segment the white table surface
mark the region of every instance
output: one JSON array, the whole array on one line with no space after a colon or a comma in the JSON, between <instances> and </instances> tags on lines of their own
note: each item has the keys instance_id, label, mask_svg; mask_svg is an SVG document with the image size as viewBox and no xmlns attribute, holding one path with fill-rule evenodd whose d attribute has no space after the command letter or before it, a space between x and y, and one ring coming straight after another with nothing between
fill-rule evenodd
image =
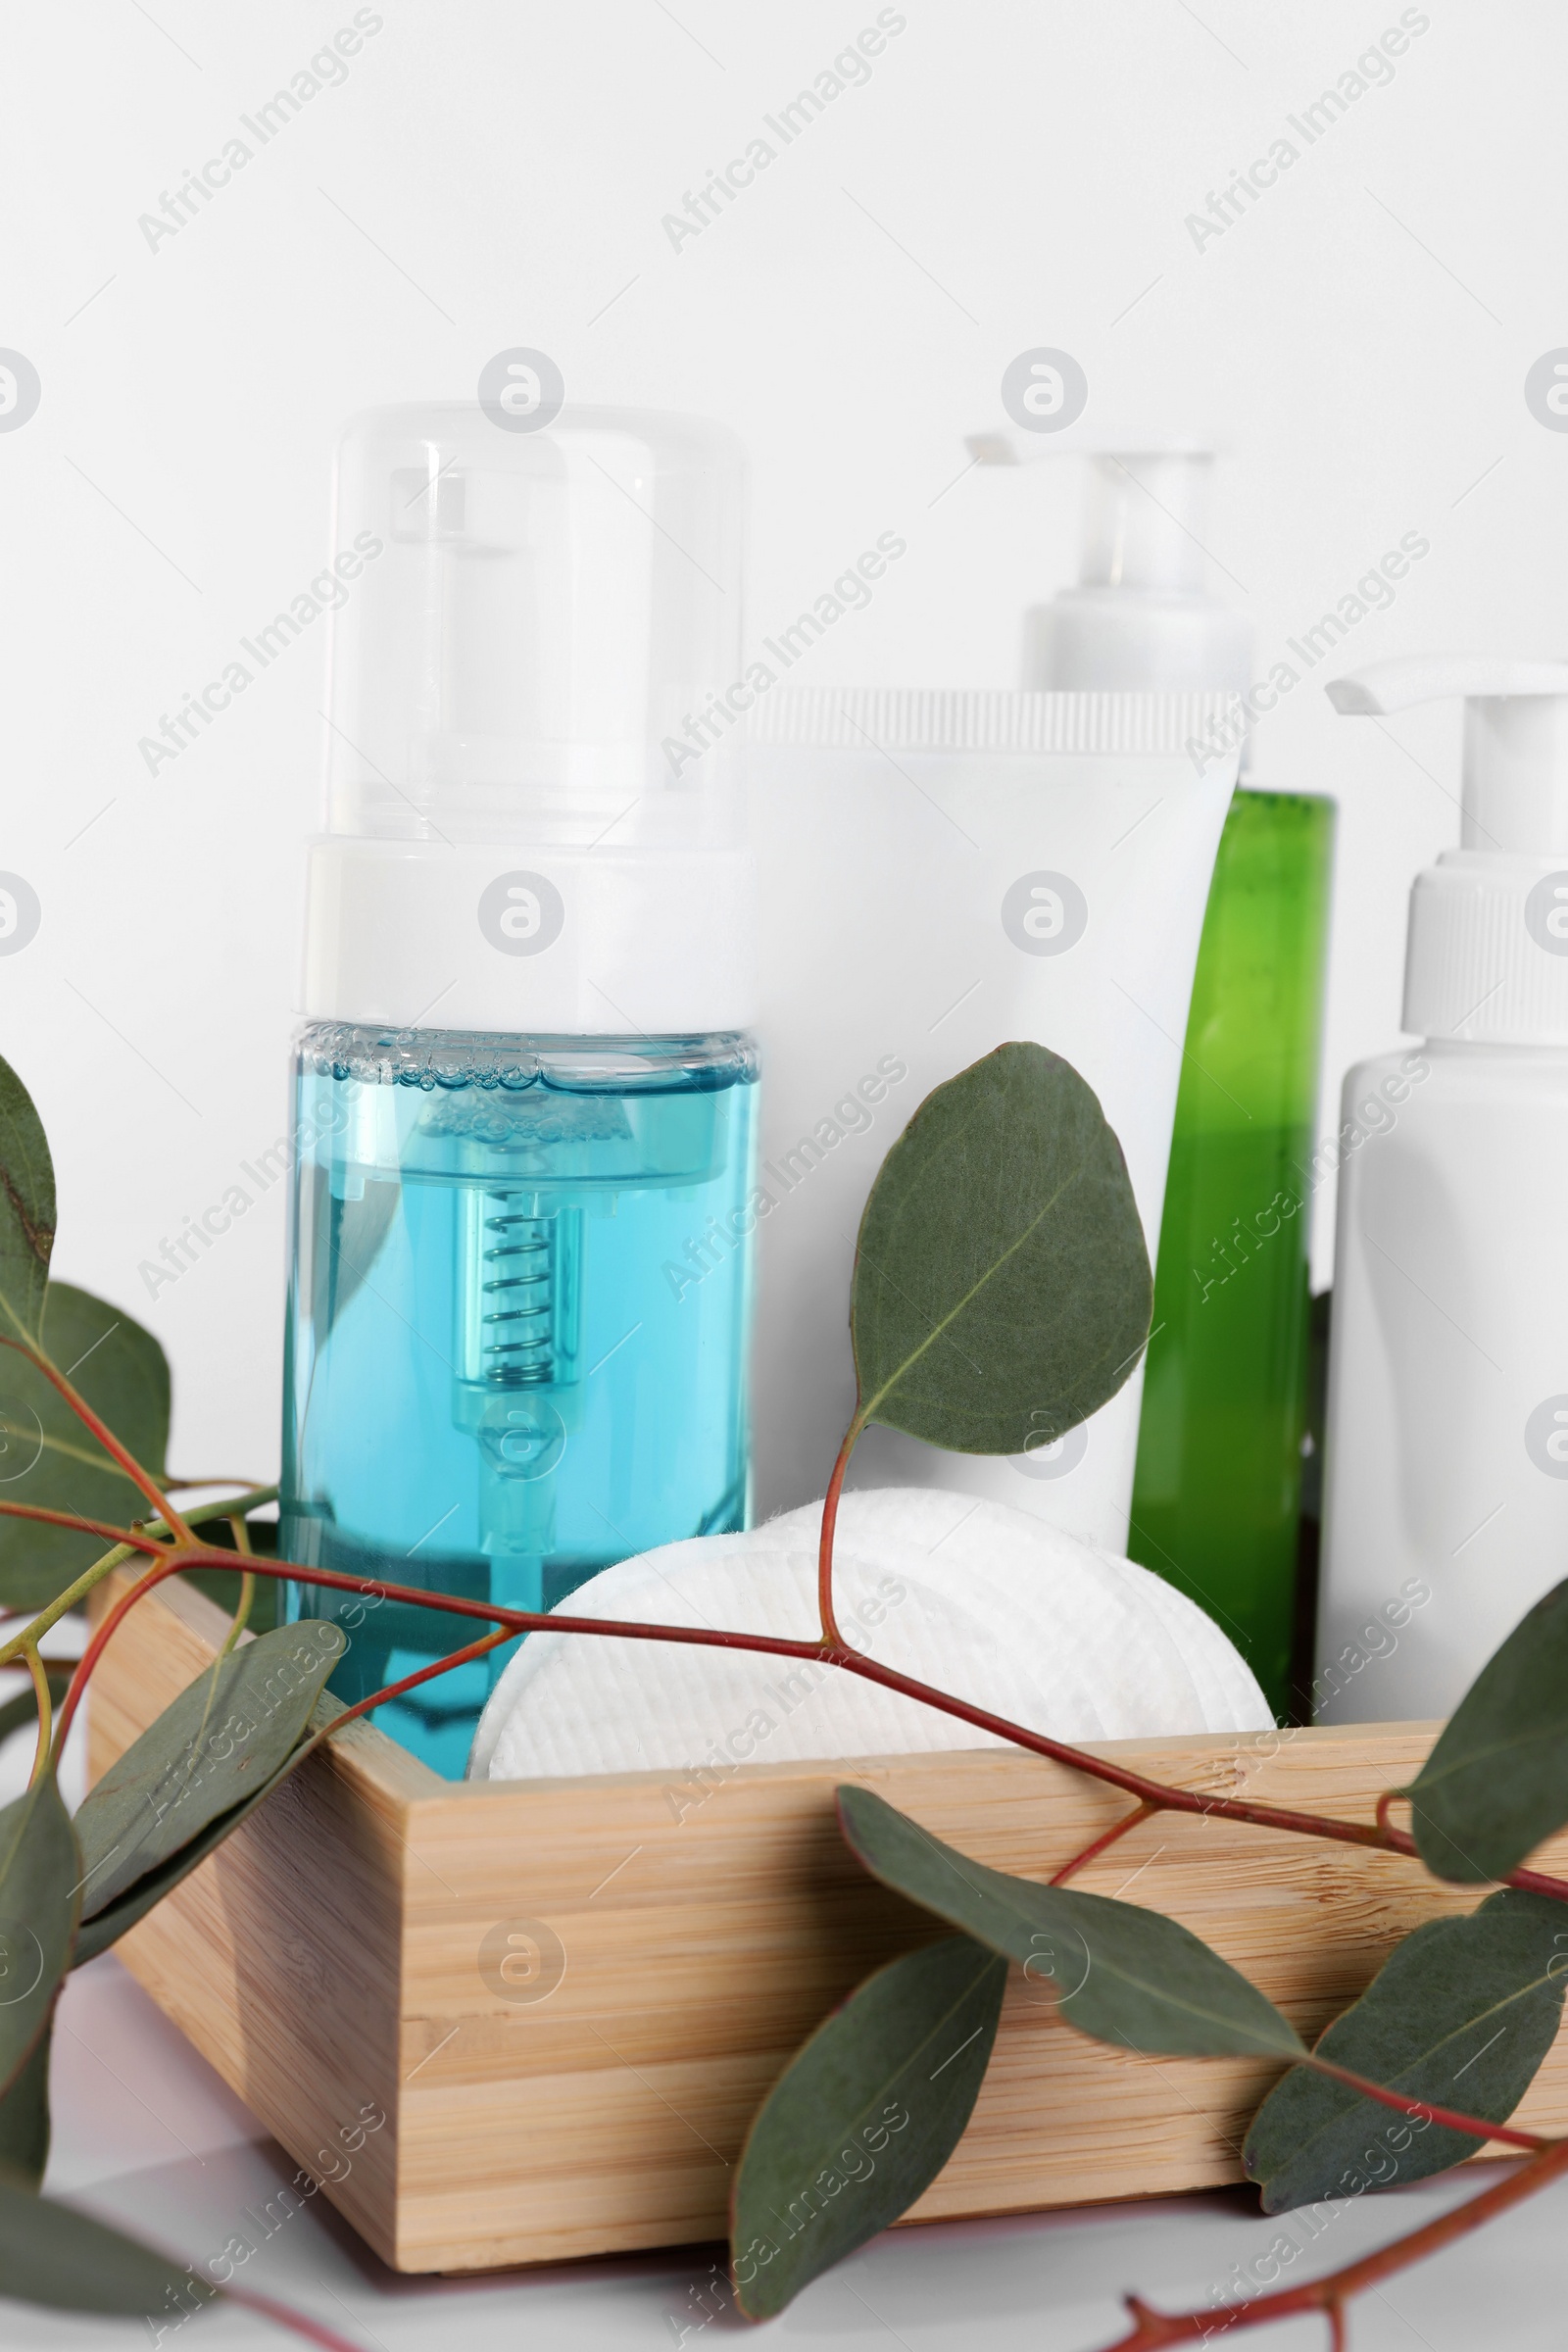
<instances>
[{"instance_id":1,"label":"white table surface","mask_svg":"<svg viewBox=\"0 0 1568 2352\"><path fill-rule=\"evenodd\" d=\"M765 2333L815 2352L1089 2352L1118 2334L1117 2292L1133 2286L1158 2307L1198 2305L1234 2267L1259 2255L1281 2227L1250 2212L1250 2192L1241 2191L889 2232L810 2288ZM294 2165L109 1954L75 1974L62 2001L54 2065L55 2144L47 2187L198 2264L236 2233L262 2236L248 2218L293 2177ZM727 2311L698 2325L723 2253L715 2246L461 2280L399 2278L374 2258L320 2198L293 2214L243 2267L241 2282L304 2308L372 2352L445 2347L456 2339L474 2352L671 2352L678 2344L708 2349L740 2329ZM1560 2237L1568 2211L1562 2186L1360 2301L1351 2316L1353 2352L1455 2352L1475 2346L1562 2347L1566 2335ZM1317 2268L1332 2268L1441 2210L1461 2192L1451 2180L1346 2208L1317 2243ZM17 2352L150 2342L144 2328L0 2304L0 2343ZM247 2313L216 2310L164 2340L185 2352L293 2341ZM1286 2352L1327 2344L1322 2322L1310 2318L1228 2339ZM1464 2189L1497 2173L1471 2167Z\"/></svg>"},{"instance_id":2,"label":"white table surface","mask_svg":"<svg viewBox=\"0 0 1568 2352\"><path fill-rule=\"evenodd\" d=\"M236 2280L307 2311L371 2352L706 2352L742 2328L711 2292L724 2264L718 2245L460 2280L405 2278L386 2270L319 2197L296 2212L269 2239L248 2218L293 2177L295 2166L109 1953L71 1977L58 2015L53 2074L54 2142L46 2188L199 2266L237 2232L260 2242ZM1257 2259L1282 2226L1257 2217L1252 2191L1237 2191L889 2232L807 2290L784 2316L751 2336L825 2352L1095 2352L1122 2332L1119 2293L1134 2288L1159 2309L1196 2308L1236 2267ZM1563 2184L1356 2302L1350 2316L1351 2352L1561 2351L1568 2336L1562 2242L1568 2208ZM1335 2268L1434 2215L1504 2170L1493 2167L1344 2207L1290 2277ZM146 2327L0 2302L0 2345L7 2352L79 2352L79 2347L149 2346ZM218 2306L164 2338L165 2352L254 2352L301 2340L241 2310ZM1271 2352L1316 2352L1328 2342L1323 2321L1310 2317L1208 2340ZM0 1760L0 1797L25 1770L15 1740Z\"/></svg>"}]
</instances>

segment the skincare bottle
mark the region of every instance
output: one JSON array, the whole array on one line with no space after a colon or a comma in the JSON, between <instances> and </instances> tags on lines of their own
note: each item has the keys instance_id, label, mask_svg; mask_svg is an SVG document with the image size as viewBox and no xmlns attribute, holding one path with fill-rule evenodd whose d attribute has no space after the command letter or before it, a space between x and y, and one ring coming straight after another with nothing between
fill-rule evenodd
<instances>
[{"instance_id":1,"label":"skincare bottle","mask_svg":"<svg viewBox=\"0 0 1568 2352\"><path fill-rule=\"evenodd\" d=\"M1133 510L1109 466L1098 475L1087 582L1072 616L1079 637L1122 652L1120 671L1053 684L1036 669L1026 690L801 688L776 671L749 719L750 810L762 878L760 930L768 1090L760 1181L757 1506L762 1518L821 1494L856 1399L845 1307L860 1212L880 1159L931 1089L1009 1038L1034 1039L1070 1060L1096 1091L1125 1153L1152 1258L1155 1255L1194 960L1242 734L1232 683L1245 683L1242 623L1216 607L1193 619L1190 542L1148 496ZM935 1486L1006 1502L1121 1553L1127 1542L1142 1367L1090 1421L1069 1427L1046 1395L1016 1457L947 1453L891 1429L869 1428L851 1460L851 1486ZM903 541L866 550L856 569L877 595L897 596ZM1236 647L1230 677L1199 682L1187 636ZM1151 650L1175 642L1185 659L1156 675ZM1145 564L1158 576L1146 598L1122 585ZM1220 756L1199 763L1190 748L1214 739ZM762 646L793 655L790 631Z\"/></svg>"},{"instance_id":2,"label":"skincare bottle","mask_svg":"<svg viewBox=\"0 0 1568 2352\"><path fill-rule=\"evenodd\" d=\"M1188 1020L1164 1201L1128 1540L1129 1555L1165 1576L1212 1614L1242 1649L1277 1713L1287 1707L1296 1609L1309 1308L1309 1194L1304 1179L1316 1115L1335 807L1327 798L1250 787L1244 741L1241 779L1226 819L1210 885ZM1203 554L1212 455L1194 446L1152 453L1096 453L1080 584L1027 616L1028 682L1044 687L1250 688L1250 628L1205 590ZM1221 746L1193 745L1200 764Z\"/></svg>"},{"instance_id":3,"label":"skincare bottle","mask_svg":"<svg viewBox=\"0 0 1568 2352\"><path fill-rule=\"evenodd\" d=\"M281 1516L285 1551L306 1564L526 1609L549 1608L603 1565L677 1538L743 1526L747 1503L747 1358L755 1081L752 865L722 746L686 781L668 752L738 673L742 467L727 436L690 419L599 410L509 416L498 406L383 410L357 418L338 453L327 731L328 830L310 855L304 1026L297 1047ZM289 1589L292 1610L340 1619L350 1642L332 1687L352 1700L474 1640L474 1621L302 1583ZM454 1778L510 1644L377 1710L381 1727Z\"/></svg>"},{"instance_id":4,"label":"skincare bottle","mask_svg":"<svg viewBox=\"0 0 1568 2352\"><path fill-rule=\"evenodd\" d=\"M1411 893L1402 1027L1418 1043L1360 1064L1346 1077L1339 1135L1338 1224L1328 1402L1323 1581L1312 1713L1331 1722L1446 1716L1507 1631L1562 1575L1568 1552L1568 664L1439 656L1381 662L1329 687L1344 713L1388 715L1436 698L1465 698L1461 845L1417 877Z\"/></svg>"},{"instance_id":5,"label":"skincare bottle","mask_svg":"<svg viewBox=\"0 0 1568 2352\"><path fill-rule=\"evenodd\" d=\"M1336 807L1328 797L1253 789L1243 772L1220 841L1195 975L1162 1220L1129 1541L1130 1556L1164 1575L1216 1618L1250 1663L1277 1719L1288 1712L1298 1613L1309 1345L1310 1165L1317 1112Z\"/></svg>"},{"instance_id":6,"label":"skincare bottle","mask_svg":"<svg viewBox=\"0 0 1568 2352\"><path fill-rule=\"evenodd\" d=\"M1322 797L1250 788L1244 738L1241 779L1226 817L1208 894L1186 1032L1164 1197L1127 1550L1205 1607L1243 1650L1277 1713L1287 1706L1295 1620L1307 1359L1309 1202L1304 1178L1316 1113L1335 805ZM1207 592L1203 553L1214 456L1195 443L1149 451L1094 452L1079 583L1025 616L1026 682L1044 689L1250 689L1251 637L1248 623ZM1189 747L1199 767L1237 745L1241 709L1230 723ZM986 440L981 455L1005 462L1012 445Z\"/></svg>"}]
</instances>

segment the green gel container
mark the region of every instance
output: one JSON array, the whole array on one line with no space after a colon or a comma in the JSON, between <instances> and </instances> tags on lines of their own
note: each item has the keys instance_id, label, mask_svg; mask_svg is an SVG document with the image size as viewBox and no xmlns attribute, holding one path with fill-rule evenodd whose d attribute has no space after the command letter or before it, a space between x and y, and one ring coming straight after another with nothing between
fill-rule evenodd
<instances>
[{"instance_id":1,"label":"green gel container","mask_svg":"<svg viewBox=\"0 0 1568 2352\"><path fill-rule=\"evenodd\" d=\"M1223 834L1203 927L1185 1046L1158 1254L1128 1549L1212 1614L1247 1658L1279 1721L1289 1717L1307 1396L1311 1183L1336 807L1325 797L1238 789Z\"/></svg>"}]
</instances>

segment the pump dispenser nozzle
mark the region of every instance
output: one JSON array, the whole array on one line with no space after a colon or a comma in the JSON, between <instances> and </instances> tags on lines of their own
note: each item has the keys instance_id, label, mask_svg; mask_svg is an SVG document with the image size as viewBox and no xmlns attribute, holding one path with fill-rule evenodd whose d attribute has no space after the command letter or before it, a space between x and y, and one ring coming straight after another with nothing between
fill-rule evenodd
<instances>
[{"instance_id":1,"label":"pump dispenser nozzle","mask_svg":"<svg viewBox=\"0 0 1568 2352\"><path fill-rule=\"evenodd\" d=\"M1568 940L1559 929L1568 894L1568 663L1463 655L1431 655L1392 659L1331 682L1326 690L1336 710L1347 715L1387 715L1430 700L1460 698L1465 705L1461 845L1416 878L1412 892L1402 1025L1413 1034L1477 1043L1568 1044Z\"/></svg>"},{"instance_id":2,"label":"pump dispenser nozzle","mask_svg":"<svg viewBox=\"0 0 1568 2352\"><path fill-rule=\"evenodd\" d=\"M1024 681L1025 689L1137 691L1248 690L1251 633L1246 620L1206 592L1204 544L1214 453L1198 445L1077 451L1091 462L1078 584L1025 613ZM1018 449L1008 436L994 432L969 438L970 453L980 464L1016 465L1050 452Z\"/></svg>"},{"instance_id":3,"label":"pump dispenser nozzle","mask_svg":"<svg viewBox=\"0 0 1568 2352\"><path fill-rule=\"evenodd\" d=\"M1327 693L1336 710L1346 715L1385 715L1433 700L1463 698L1465 706L1461 847L1469 851L1528 855L1568 851L1568 663L1513 661L1492 657L1432 655L1392 659L1329 683Z\"/></svg>"}]
</instances>

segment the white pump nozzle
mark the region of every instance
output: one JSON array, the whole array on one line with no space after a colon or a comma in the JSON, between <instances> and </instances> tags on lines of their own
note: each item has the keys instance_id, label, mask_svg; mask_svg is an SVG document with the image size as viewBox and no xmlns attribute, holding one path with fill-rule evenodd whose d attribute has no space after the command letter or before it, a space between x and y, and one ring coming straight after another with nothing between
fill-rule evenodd
<instances>
[{"instance_id":1,"label":"white pump nozzle","mask_svg":"<svg viewBox=\"0 0 1568 2352\"><path fill-rule=\"evenodd\" d=\"M1181 691L1229 690L1244 694L1250 684L1250 632L1245 620L1208 594L1204 585L1206 517L1213 451L1186 440L1153 447L1039 448L1022 446L1008 434L994 431L969 437L966 447L980 465L1014 466L1056 455L1087 456L1091 468L1077 586L1029 611L1025 618L1024 686L1041 690Z\"/></svg>"},{"instance_id":2,"label":"white pump nozzle","mask_svg":"<svg viewBox=\"0 0 1568 2352\"><path fill-rule=\"evenodd\" d=\"M1329 699L1343 715L1386 715L1434 699L1462 698L1465 704L1461 847L1468 851L1534 856L1568 852L1568 663L1511 661L1494 657L1433 655L1398 658L1374 664L1328 684Z\"/></svg>"},{"instance_id":3,"label":"white pump nozzle","mask_svg":"<svg viewBox=\"0 0 1568 2352\"><path fill-rule=\"evenodd\" d=\"M1462 698L1465 707L1461 850L1445 855L1413 884L1405 979L1404 1027L1417 1035L1496 1044L1568 1044L1568 936L1562 926L1568 884L1568 663L1463 655L1394 658L1329 683L1327 693L1336 710L1347 715L1387 715L1434 699Z\"/></svg>"}]
</instances>

